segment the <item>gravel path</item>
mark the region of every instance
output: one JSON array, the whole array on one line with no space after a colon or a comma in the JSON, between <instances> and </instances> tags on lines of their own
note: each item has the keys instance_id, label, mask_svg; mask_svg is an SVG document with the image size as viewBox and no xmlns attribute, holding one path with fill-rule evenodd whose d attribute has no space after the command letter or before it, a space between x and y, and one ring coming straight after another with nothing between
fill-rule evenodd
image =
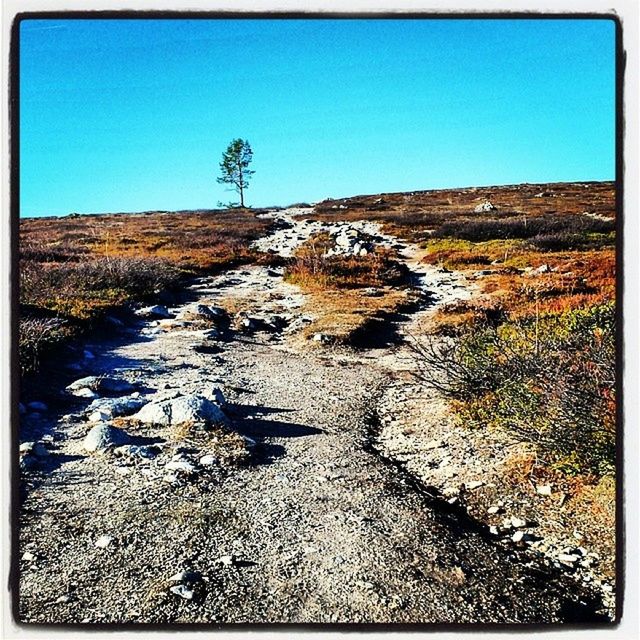
<instances>
[{"instance_id":1,"label":"gravel path","mask_svg":"<svg viewBox=\"0 0 640 640\"><path fill-rule=\"evenodd\" d=\"M54 406L25 416L23 440L49 434L54 440L41 467L25 472L21 520L19 616L24 622L71 623L372 623L551 622L595 620L596 603L563 576L535 566L516 551L501 548L469 520L430 497L406 472L381 458L372 447L376 404L388 382L393 349L356 352L334 349L301 349L288 339L287 331L230 331L212 347L197 325L147 322L88 347L93 357L82 362L83 373L117 373L140 386L143 396L158 390L197 393L216 385L223 390L232 427L253 451L250 465L218 465L189 477L167 474L167 463L177 454L197 458L203 451L201 444L169 438L169 427L130 428L138 443L156 444L158 453L151 459L124 460L111 454L87 455L81 444L90 426L81 412L90 400L66 400L64 420ZM171 309L174 316L195 301L210 304L229 298L271 314L285 315L288 327L304 316L304 296L282 281L279 271L257 266L193 283L184 302ZM423 267L415 276L415 286L438 287L441 302L469 294L458 276ZM274 214L290 225L281 246L302 241L310 226L290 212ZM412 247L399 247L415 271ZM382 242L398 242L367 227Z\"/></svg>"}]
</instances>

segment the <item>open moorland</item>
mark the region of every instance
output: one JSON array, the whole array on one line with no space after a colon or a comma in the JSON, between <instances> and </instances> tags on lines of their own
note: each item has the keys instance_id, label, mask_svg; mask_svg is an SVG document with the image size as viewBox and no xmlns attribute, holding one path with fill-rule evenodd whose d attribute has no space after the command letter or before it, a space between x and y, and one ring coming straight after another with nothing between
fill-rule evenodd
<instances>
[{"instance_id":1,"label":"open moorland","mask_svg":"<svg viewBox=\"0 0 640 640\"><path fill-rule=\"evenodd\" d=\"M20 458L21 480L18 617L27 622L154 623L365 622L594 622L615 618L616 290L616 185L594 182L490 187L366 195L280 208L69 216L20 221Z\"/></svg>"}]
</instances>

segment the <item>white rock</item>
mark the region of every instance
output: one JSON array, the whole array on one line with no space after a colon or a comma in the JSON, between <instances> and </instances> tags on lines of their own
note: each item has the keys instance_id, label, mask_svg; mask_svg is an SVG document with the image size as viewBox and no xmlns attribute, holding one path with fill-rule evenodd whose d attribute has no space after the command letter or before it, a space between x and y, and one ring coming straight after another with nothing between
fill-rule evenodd
<instances>
[{"instance_id":1,"label":"white rock","mask_svg":"<svg viewBox=\"0 0 640 640\"><path fill-rule=\"evenodd\" d=\"M200 395L188 394L174 398L149 402L132 417L144 423L166 426L180 424L187 422L203 422L222 424L227 422L228 418L219 406L210 400Z\"/></svg>"},{"instance_id":2,"label":"white rock","mask_svg":"<svg viewBox=\"0 0 640 640\"><path fill-rule=\"evenodd\" d=\"M119 394L132 392L135 388L133 384L121 378L109 376L86 376L75 381L66 387L66 390L77 395L77 392L86 388L101 393L106 393Z\"/></svg>"},{"instance_id":3,"label":"white rock","mask_svg":"<svg viewBox=\"0 0 640 640\"><path fill-rule=\"evenodd\" d=\"M118 447L114 449L114 453L121 456L134 458L149 459L155 458L157 454L155 450L148 446L129 445L131 444Z\"/></svg>"},{"instance_id":4,"label":"white rock","mask_svg":"<svg viewBox=\"0 0 640 640\"><path fill-rule=\"evenodd\" d=\"M73 595L69 594L64 594L56 599L56 603L61 604L72 602L74 599Z\"/></svg>"},{"instance_id":5,"label":"white rock","mask_svg":"<svg viewBox=\"0 0 640 640\"><path fill-rule=\"evenodd\" d=\"M83 398L92 399L99 397L100 396L96 392L89 388L85 387L73 392L74 396Z\"/></svg>"},{"instance_id":6,"label":"white rock","mask_svg":"<svg viewBox=\"0 0 640 640\"><path fill-rule=\"evenodd\" d=\"M148 402L147 398L140 397L139 391L131 395L118 398L100 398L93 401L87 408L87 413L99 412L106 417L98 418L104 420L116 417L129 415L139 410Z\"/></svg>"},{"instance_id":7,"label":"white rock","mask_svg":"<svg viewBox=\"0 0 640 640\"><path fill-rule=\"evenodd\" d=\"M526 521L522 519L516 517L512 517L511 520L511 524L513 528L521 528L526 526Z\"/></svg>"},{"instance_id":8,"label":"white rock","mask_svg":"<svg viewBox=\"0 0 640 640\"><path fill-rule=\"evenodd\" d=\"M211 454L207 454L199 458L199 464L202 466L213 466L217 464L219 459L215 456Z\"/></svg>"},{"instance_id":9,"label":"white rock","mask_svg":"<svg viewBox=\"0 0 640 640\"><path fill-rule=\"evenodd\" d=\"M580 559L579 556L574 554L561 553L556 556L557 560L563 563L568 564L574 564Z\"/></svg>"},{"instance_id":10,"label":"white rock","mask_svg":"<svg viewBox=\"0 0 640 640\"><path fill-rule=\"evenodd\" d=\"M193 463L188 460L184 458L179 458L181 459L171 460L165 465L165 469L172 471L178 471L186 474L190 474L195 473L196 469Z\"/></svg>"},{"instance_id":11,"label":"white rock","mask_svg":"<svg viewBox=\"0 0 640 640\"><path fill-rule=\"evenodd\" d=\"M98 548L106 548L111 545L113 541L113 537L109 535L102 535L96 540L95 545Z\"/></svg>"},{"instance_id":12,"label":"white rock","mask_svg":"<svg viewBox=\"0 0 640 640\"><path fill-rule=\"evenodd\" d=\"M552 489L551 485L538 485L536 488L536 492L540 495L547 496L551 496L552 494Z\"/></svg>"},{"instance_id":13,"label":"white rock","mask_svg":"<svg viewBox=\"0 0 640 640\"><path fill-rule=\"evenodd\" d=\"M224 555L219 558L219 562L224 566L233 566L235 562L235 559L233 555Z\"/></svg>"},{"instance_id":14,"label":"white rock","mask_svg":"<svg viewBox=\"0 0 640 640\"><path fill-rule=\"evenodd\" d=\"M88 415L88 420L91 422L101 422L109 420L111 417L111 415L105 411L99 410L100 411L95 411Z\"/></svg>"},{"instance_id":15,"label":"white rock","mask_svg":"<svg viewBox=\"0 0 640 640\"><path fill-rule=\"evenodd\" d=\"M524 536L524 532L520 531L516 531L513 535L512 537L512 541L515 542L519 542L523 540Z\"/></svg>"},{"instance_id":16,"label":"white rock","mask_svg":"<svg viewBox=\"0 0 640 640\"><path fill-rule=\"evenodd\" d=\"M27 551L25 552L24 552L22 556L22 560L25 561L30 562L35 560L35 555L32 553Z\"/></svg>"},{"instance_id":17,"label":"white rock","mask_svg":"<svg viewBox=\"0 0 640 640\"><path fill-rule=\"evenodd\" d=\"M192 600L194 596L194 592L186 586L182 584L171 586L169 590L173 593L184 599L188 600Z\"/></svg>"},{"instance_id":18,"label":"white rock","mask_svg":"<svg viewBox=\"0 0 640 640\"><path fill-rule=\"evenodd\" d=\"M434 439L436 440L432 440L425 444L425 449L430 450L442 447L444 444L442 440L440 439Z\"/></svg>"},{"instance_id":19,"label":"white rock","mask_svg":"<svg viewBox=\"0 0 640 640\"><path fill-rule=\"evenodd\" d=\"M166 306L162 305L152 305L154 306L145 307L140 309L135 312L135 314L141 317L150 318L158 318L167 319L172 317L168 310Z\"/></svg>"},{"instance_id":20,"label":"white rock","mask_svg":"<svg viewBox=\"0 0 640 640\"><path fill-rule=\"evenodd\" d=\"M484 482L482 481L472 481L468 482L465 482L465 488L469 490L473 490L483 486Z\"/></svg>"},{"instance_id":21,"label":"white rock","mask_svg":"<svg viewBox=\"0 0 640 640\"><path fill-rule=\"evenodd\" d=\"M497 506L492 506L487 509L487 513L493 515L493 514L497 514L500 512L501 508Z\"/></svg>"},{"instance_id":22,"label":"white rock","mask_svg":"<svg viewBox=\"0 0 640 640\"><path fill-rule=\"evenodd\" d=\"M128 434L120 429L103 423L94 426L85 437L83 445L86 450L90 452L99 452L104 451L112 447L128 444L129 438Z\"/></svg>"}]
</instances>

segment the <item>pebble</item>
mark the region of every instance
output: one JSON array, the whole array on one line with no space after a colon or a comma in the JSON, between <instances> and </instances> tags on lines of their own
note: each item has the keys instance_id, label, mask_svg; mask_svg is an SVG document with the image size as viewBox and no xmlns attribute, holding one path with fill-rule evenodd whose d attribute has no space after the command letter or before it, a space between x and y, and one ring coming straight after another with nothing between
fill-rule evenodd
<instances>
[{"instance_id":1,"label":"pebble","mask_svg":"<svg viewBox=\"0 0 640 640\"><path fill-rule=\"evenodd\" d=\"M61 604L72 602L74 600L74 596L71 594L66 594L61 596L56 599L56 603Z\"/></svg>"},{"instance_id":2,"label":"pebble","mask_svg":"<svg viewBox=\"0 0 640 640\"><path fill-rule=\"evenodd\" d=\"M516 517L512 517L510 522L513 528L521 528L526 526L526 521L522 519Z\"/></svg>"},{"instance_id":3,"label":"pebble","mask_svg":"<svg viewBox=\"0 0 640 640\"><path fill-rule=\"evenodd\" d=\"M482 481L468 481L470 482L465 482L465 488L468 490L473 490L483 486L484 482Z\"/></svg>"},{"instance_id":4,"label":"pebble","mask_svg":"<svg viewBox=\"0 0 640 640\"><path fill-rule=\"evenodd\" d=\"M523 540L524 536L524 532L520 531L516 531L513 535L512 537L512 541L515 542L519 542Z\"/></svg>"},{"instance_id":5,"label":"pebble","mask_svg":"<svg viewBox=\"0 0 640 640\"><path fill-rule=\"evenodd\" d=\"M35 556L33 553L26 551L28 552L23 553L22 558L23 562L24 561L30 562L35 560Z\"/></svg>"},{"instance_id":6,"label":"pebble","mask_svg":"<svg viewBox=\"0 0 640 640\"><path fill-rule=\"evenodd\" d=\"M232 555L223 555L217 560L224 566L229 567L234 565L235 563L235 557Z\"/></svg>"},{"instance_id":7,"label":"pebble","mask_svg":"<svg viewBox=\"0 0 640 640\"><path fill-rule=\"evenodd\" d=\"M502 509L498 506L492 506L487 509L487 513L491 515L496 514L498 514L501 510Z\"/></svg>"},{"instance_id":8,"label":"pebble","mask_svg":"<svg viewBox=\"0 0 640 640\"><path fill-rule=\"evenodd\" d=\"M556 559L561 562L568 564L572 564L576 563L579 559L579 555L562 553L557 555Z\"/></svg>"},{"instance_id":9,"label":"pebble","mask_svg":"<svg viewBox=\"0 0 640 640\"><path fill-rule=\"evenodd\" d=\"M113 541L113 537L109 535L102 535L96 540L95 545L98 548L106 548L111 545Z\"/></svg>"},{"instance_id":10,"label":"pebble","mask_svg":"<svg viewBox=\"0 0 640 640\"><path fill-rule=\"evenodd\" d=\"M552 494L552 489L550 485L539 485L536 487L536 491L539 495L546 496L551 496Z\"/></svg>"},{"instance_id":11,"label":"pebble","mask_svg":"<svg viewBox=\"0 0 640 640\"><path fill-rule=\"evenodd\" d=\"M192 600L194 596L194 592L186 586L182 584L171 586L169 590L173 593L186 600Z\"/></svg>"}]
</instances>

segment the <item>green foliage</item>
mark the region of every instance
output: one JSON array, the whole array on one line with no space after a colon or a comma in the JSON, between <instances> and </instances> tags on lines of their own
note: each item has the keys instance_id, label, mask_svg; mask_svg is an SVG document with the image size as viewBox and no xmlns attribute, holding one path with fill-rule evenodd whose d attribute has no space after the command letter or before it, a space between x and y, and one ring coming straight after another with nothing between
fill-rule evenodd
<instances>
[{"instance_id":1,"label":"green foliage","mask_svg":"<svg viewBox=\"0 0 640 640\"><path fill-rule=\"evenodd\" d=\"M573 310L519 322L508 321L495 326L485 326L469 331L453 348L437 353L449 380L444 389L458 400L458 414L462 422L474 427L500 428L514 434L517 438L535 444L541 457L554 467L567 473L590 473L600 476L613 473L615 458L616 412L615 393L615 307L610 303L580 310Z\"/></svg>"},{"instance_id":2,"label":"green foliage","mask_svg":"<svg viewBox=\"0 0 640 640\"><path fill-rule=\"evenodd\" d=\"M248 188L250 178L255 172L248 168L253 158L253 153L248 140L244 140L237 138L232 141L228 146L225 152L223 152L222 159L219 165L221 173L220 177L217 178L217 182L223 184L231 184L238 193L240 197L240 206L244 208L244 190Z\"/></svg>"}]
</instances>

